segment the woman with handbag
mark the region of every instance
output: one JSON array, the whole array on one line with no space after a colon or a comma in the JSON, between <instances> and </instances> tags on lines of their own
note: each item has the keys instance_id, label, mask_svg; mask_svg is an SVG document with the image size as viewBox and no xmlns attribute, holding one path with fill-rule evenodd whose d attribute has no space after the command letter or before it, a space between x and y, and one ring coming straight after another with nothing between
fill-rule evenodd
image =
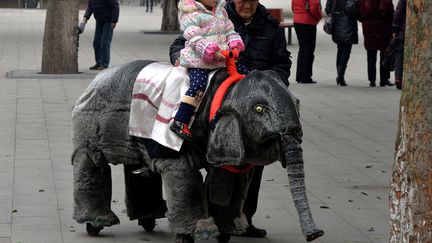
<instances>
[{"instance_id":1,"label":"woman with handbag","mask_svg":"<svg viewBox=\"0 0 432 243\"><path fill-rule=\"evenodd\" d=\"M299 83L317 83L312 78L312 73L314 57L314 53L316 44L316 39L317 27L316 27L322 16L320 0L292 0L292 6L294 27L297 37L299 45L299 50L297 59L296 80Z\"/></svg>"},{"instance_id":2,"label":"woman with handbag","mask_svg":"<svg viewBox=\"0 0 432 243\"><path fill-rule=\"evenodd\" d=\"M358 8L356 0L328 0L326 4L325 10L327 14L332 16L334 23L332 31L332 39L337 45L337 59L336 61L337 73L336 84L342 86L347 86L346 82L344 77L353 44L358 44L358 31L357 22Z\"/></svg>"}]
</instances>

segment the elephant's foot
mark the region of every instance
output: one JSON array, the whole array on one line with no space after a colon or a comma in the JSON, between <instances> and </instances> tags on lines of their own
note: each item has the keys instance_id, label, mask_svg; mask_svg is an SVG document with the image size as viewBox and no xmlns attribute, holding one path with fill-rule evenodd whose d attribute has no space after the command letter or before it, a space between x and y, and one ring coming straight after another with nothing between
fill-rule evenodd
<instances>
[{"instance_id":1,"label":"elephant's foot","mask_svg":"<svg viewBox=\"0 0 432 243\"><path fill-rule=\"evenodd\" d=\"M99 228L108 227L114 225L121 223L120 222L119 218L111 211L107 212L109 213L103 215L99 215L86 220L83 222L91 224L94 228ZM78 223L82 223L80 222L77 220Z\"/></svg>"},{"instance_id":2,"label":"elephant's foot","mask_svg":"<svg viewBox=\"0 0 432 243\"><path fill-rule=\"evenodd\" d=\"M90 223L86 223L86 230L89 236L97 236L99 233L103 228L104 227L92 227L94 226Z\"/></svg>"},{"instance_id":3,"label":"elephant's foot","mask_svg":"<svg viewBox=\"0 0 432 243\"><path fill-rule=\"evenodd\" d=\"M177 234L176 236L175 243L194 243L194 241L193 237L189 234Z\"/></svg>"},{"instance_id":4,"label":"elephant's foot","mask_svg":"<svg viewBox=\"0 0 432 243\"><path fill-rule=\"evenodd\" d=\"M194 239L202 240L206 240L210 238L215 237L219 235L219 231L212 217L210 217L206 219L201 219L197 221L196 226L195 232L192 235Z\"/></svg>"},{"instance_id":5,"label":"elephant's foot","mask_svg":"<svg viewBox=\"0 0 432 243\"><path fill-rule=\"evenodd\" d=\"M314 240L324 235L324 231L323 231L319 229L314 229L314 231L306 235L306 241L309 242Z\"/></svg>"}]
</instances>

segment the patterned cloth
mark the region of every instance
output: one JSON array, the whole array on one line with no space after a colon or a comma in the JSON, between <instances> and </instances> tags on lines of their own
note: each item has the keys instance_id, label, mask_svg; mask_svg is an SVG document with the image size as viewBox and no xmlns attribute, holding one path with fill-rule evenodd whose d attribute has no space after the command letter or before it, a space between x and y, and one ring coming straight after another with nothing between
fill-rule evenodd
<instances>
[{"instance_id":1,"label":"patterned cloth","mask_svg":"<svg viewBox=\"0 0 432 243\"><path fill-rule=\"evenodd\" d=\"M168 63L161 62L157 62L148 65L138 74L133 89L131 106L130 110L129 131L130 135L139 137L152 139L162 145L177 151L180 150L183 140L169 130L170 123L173 117L176 113L180 103L181 96L185 93L189 86L189 78L186 69L180 66L175 67ZM215 72L211 72L209 77L210 79Z\"/></svg>"}]
</instances>

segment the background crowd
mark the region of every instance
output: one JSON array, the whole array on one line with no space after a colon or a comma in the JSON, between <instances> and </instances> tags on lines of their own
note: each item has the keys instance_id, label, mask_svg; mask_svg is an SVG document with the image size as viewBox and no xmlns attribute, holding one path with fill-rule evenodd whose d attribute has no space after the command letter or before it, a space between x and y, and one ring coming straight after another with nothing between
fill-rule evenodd
<instances>
[{"instance_id":1,"label":"background crowd","mask_svg":"<svg viewBox=\"0 0 432 243\"><path fill-rule=\"evenodd\" d=\"M367 54L367 73L370 87L376 87L376 75L377 55L380 54L379 67L379 76L380 80L379 84L381 87L394 85L390 81L390 71L395 70L395 77L397 88L402 88L403 48L405 18L406 0L400 0L395 13L393 4L391 0L328 0L325 7L325 11L327 15L332 17L333 22L331 36L333 41L337 46L336 68L337 72L336 83L341 86L347 86L345 76L352 47L353 44L358 44L359 40L358 35L358 22L361 22L363 30L364 44ZM322 17L320 0L293 0L292 5L294 26L299 44L299 51L297 61L297 66L296 81L299 83L317 83L312 78L312 74L316 36L316 27Z\"/></svg>"}]
</instances>

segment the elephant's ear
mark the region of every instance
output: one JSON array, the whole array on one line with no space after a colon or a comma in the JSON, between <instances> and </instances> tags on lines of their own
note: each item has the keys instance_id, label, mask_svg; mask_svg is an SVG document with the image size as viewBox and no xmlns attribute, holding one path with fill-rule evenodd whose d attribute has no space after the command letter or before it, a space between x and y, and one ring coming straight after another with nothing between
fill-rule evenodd
<instances>
[{"instance_id":1,"label":"elephant's ear","mask_svg":"<svg viewBox=\"0 0 432 243\"><path fill-rule=\"evenodd\" d=\"M243 165L244 155L244 149L241 123L237 114L235 111L225 111L222 109L218 113L216 117L217 122L214 124L214 128L210 132L210 136L208 145L207 150L207 160L212 164L217 164L228 163L232 165Z\"/></svg>"}]
</instances>

